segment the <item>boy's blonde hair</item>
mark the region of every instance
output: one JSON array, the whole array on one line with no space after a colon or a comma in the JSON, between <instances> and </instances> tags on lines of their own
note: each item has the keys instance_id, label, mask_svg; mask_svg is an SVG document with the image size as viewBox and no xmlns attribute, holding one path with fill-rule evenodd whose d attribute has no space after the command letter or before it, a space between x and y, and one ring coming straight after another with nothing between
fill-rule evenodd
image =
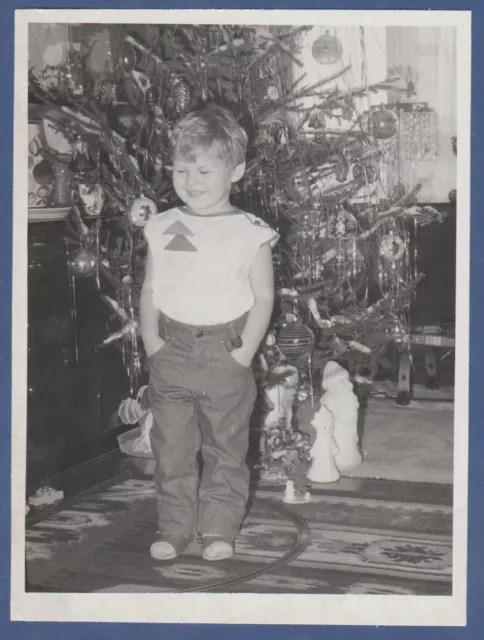
<instances>
[{"instance_id":1,"label":"boy's blonde hair","mask_svg":"<svg viewBox=\"0 0 484 640\"><path fill-rule=\"evenodd\" d=\"M210 105L201 110L190 113L180 120L175 127L171 139L173 152L180 155L184 160L192 161L200 150L206 151L213 146L218 148L219 157L230 162L234 167L245 161L247 145L247 134L230 111L217 105Z\"/></svg>"}]
</instances>

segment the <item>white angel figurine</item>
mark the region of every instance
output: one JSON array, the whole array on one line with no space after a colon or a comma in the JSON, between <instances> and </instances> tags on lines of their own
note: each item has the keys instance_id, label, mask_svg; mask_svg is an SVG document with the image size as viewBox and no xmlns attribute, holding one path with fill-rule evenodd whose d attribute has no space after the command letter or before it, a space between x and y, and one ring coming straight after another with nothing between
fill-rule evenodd
<instances>
[{"instance_id":1,"label":"white angel figurine","mask_svg":"<svg viewBox=\"0 0 484 640\"><path fill-rule=\"evenodd\" d=\"M337 467L340 472L347 471L356 467L361 463L362 459L358 444L358 436L357 427L359 403L350 380L348 371L333 361L329 361L324 368L323 377L323 388L325 392L320 403L333 415L334 427L333 435L336 446L334 458Z\"/></svg>"},{"instance_id":2,"label":"white angel figurine","mask_svg":"<svg viewBox=\"0 0 484 640\"><path fill-rule=\"evenodd\" d=\"M336 444L333 437L334 423L334 419L332 413L322 404L320 409L316 413L311 423L316 431L316 438L313 444L310 454L312 460L312 464L307 476L312 482L321 483L329 483L337 481L340 475L335 463Z\"/></svg>"}]
</instances>

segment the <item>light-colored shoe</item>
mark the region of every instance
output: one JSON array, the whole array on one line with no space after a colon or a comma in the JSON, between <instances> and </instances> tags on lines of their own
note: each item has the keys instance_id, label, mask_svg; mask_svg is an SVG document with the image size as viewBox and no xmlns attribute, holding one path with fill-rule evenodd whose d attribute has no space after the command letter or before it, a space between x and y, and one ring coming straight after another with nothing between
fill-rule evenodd
<instances>
[{"instance_id":1,"label":"light-colored shoe","mask_svg":"<svg viewBox=\"0 0 484 640\"><path fill-rule=\"evenodd\" d=\"M217 539L217 538L208 536L204 538L204 542L202 554L203 558L208 561L219 561L228 559L232 557L234 553L234 547L233 542L230 542L225 539Z\"/></svg>"},{"instance_id":2,"label":"light-colored shoe","mask_svg":"<svg viewBox=\"0 0 484 640\"><path fill-rule=\"evenodd\" d=\"M193 541L193 536L187 537L174 537L170 536L169 539L161 537L152 544L150 548L150 554L153 559L160 560L164 560L164 561L173 559L179 556L189 545Z\"/></svg>"},{"instance_id":3,"label":"light-colored shoe","mask_svg":"<svg viewBox=\"0 0 484 640\"><path fill-rule=\"evenodd\" d=\"M153 559L160 560L170 560L176 558L178 554L174 546L170 543L166 541L156 541L151 545L150 550L150 554Z\"/></svg>"}]
</instances>

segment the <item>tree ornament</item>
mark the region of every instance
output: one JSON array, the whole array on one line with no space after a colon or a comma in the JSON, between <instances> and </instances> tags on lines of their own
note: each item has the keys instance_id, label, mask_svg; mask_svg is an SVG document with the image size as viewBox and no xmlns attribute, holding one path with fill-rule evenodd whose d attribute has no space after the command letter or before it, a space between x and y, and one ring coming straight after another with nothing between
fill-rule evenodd
<instances>
[{"instance_id":1,"label":"tree ornament","mask_svg":"<svg viewBox=\"0 0 484 640\"><path fill-rule=\"evenodd\" d=\"M181 113L185 112L189 104L191 96L190 93L190 89L188 85L183 79L177 78L173 83L173 95L174 97L176 110L181 114Z\"/></svg>"},{"instance_id":2,"label":"tree ornament","mask_svg":"<svg viewBox=\"0 0 484 640\"><path fill-rule=\"evenodd\" d=\"M343 251L339 251L335 257L334 262L332 265L332 268L339 281L340 280L348 276L349 269L350 267L345 255Z\"/></svg>"},{"instance_id":3,"label":"tree ornament","mask_svg":"<svg viewBox=\"0 0 484 640\"><path fill-rule=\"evenodd\" d=\"M352 168L352 174L354 179L357 180L363 177L364 175L364 169L363 164L359 163L355 163Z\"/></svg>"},{"instance_id":4,"label":"tree ornament","mask_svg":"<svg viewBox=\"0 0 484 640\"><path fill-rule=\"evenodd\" d=\"M325 150L329 148L328 141L326 133L321 131L317 131L314 135L314 141L318 143L320 145L324 145L323 149Z\"/></svg>"},{"instance_id":5,"label":"tree ornament","mask_svg":"<svg viewBox=\"0 0 484 640\"><path fill-rule=\"evenodd\" d=\"M158 85L152 85L146 92L145 96L145 100L147 105L150 109L153 109L160 106L162 98L162 88Z\"/></svg>"},{"instance_id":6,"label":"tree ornament","mask_svg":"<svg viewBox=\"0 0 484 640\"><path fill-rule=\"evenodd\" d=\"M319 109L314 109L311 113L308 119L308 128L315 128L317 129L326 127L326 123L325 114Z\"/></svg>"},{"instance_id":7,"label":"tree ornament","mask_svg":"<svg viewBox=\"0 0 484 640\"><path fill-rule=\"evenodd\" d=\"M78 136L74 144L72 156L68 168L74 179L79 181L83 181L91 178L96 169L96 164L91 154L87 143Z\"/></svg>"},{"instance_id":8,"label":"tree ornament","mask_svg":"<svg viewBox=\"0 0 484 640\"><path fill-rule=\"evenodd\" d=\"M374 182L378 179L380 175L380 171L379 164L372 160L365 163L365 172L367 180L370 183Z\"/></svg>"},{"instance_id":9,"label":"tree ornament","mask_svg":"<svg viewBox=\"0 0 484 640\"><path fill-rule=\"evenodd\" d=\"M69 261L69 267L72 275L77 278L90 276L96 273L98 265L98 259L95 253L86 248L82 248L73 254Z\"/></svg>"},{"instance_id":10,"label":"tree ornament","mask_svg":"<svg viewBox=\"0 0 484 640\"><path fill-rule=\"evenodd\" d=\"M311 354L315 345L315 337L313 332L308 326L304 324L298 319L294 321L284 323L280 328L277 334L277 345L282 354L289 359L297 359Z\"/></svg>"},{"instance_id":11,"label":"tree ornament","mask_svg":"<svg viewBox=\"0 0 484 640\"><path fill-rule=\"evenodd\" d=\"M136 227L144 227L152 216L153 217L157 212L157 208L154 201L143 196L135 199L132 203L128 214L131 221Z\"/></svg>"},{"instance_id":12,"label":"tree ornament","mask_svg":"<svg viewBox=\"0 0 484 640\"><path fill-rule=\"evenodd\" d=\"M309 398L309 390L305 388L301 388L300 390L299 388L297 395L297 399L301 402L303 402Z\"/></svg>"},{"instance_id":13,"label":"tree ornament","mask_svg":"<svg viewBox=\"0 0 484 640\"><path fill-rule=\"evenodd\" d=\"M272 134L274 138L279 145L287 145L290 135L289 129L286 124L281 122L276 125L272 127Z\"/></svg>"},{"instance_id":14,"label":"tree ornament","mask_svg":"<svg viewBox=\"0 0 484 640\"><path fill-rule=\"evenodd\" d=\"M338 182L342 183L346 181L348 177L349 173L349 165L347 159L343 156L339 157L334 168L334 172L335 178Z\"/></svg>"},{"instance_id":15,"label":"tree ornament","mask_svg":"<svg viewBox=\"0 0 484 640\"><path fill-rule=\"evenodd\" d=\"M345 247L345 255L350 267L351 271L355 274L360 272L365 266L365 259L363 255L359 250L357 246L357 241L355 238L350 244L350 245Z\"/></svg>"},{"instance_id":16,"label":"tree ornament","mask_svg":"<svg viewBox=\"0 0 484 640\"><path fill-rule=\"evenodd\" d=\"M133 75L129 75L123 79L123 86L128 102L139 112L143 111L143 109L145 98L145 93L142 87L142 82L140 82L142 75L138 72L134 72L138 74L136 77Z\"/></svg>"},{"instance_id":17,"label":"tree ornament","mask_svg":"<svg viewBox=\"0 0 484 640\"><path fill-rule=\"evenodd\" d=\"M393 342L398 343L402 343L406 337L407 333L403 325L399 320L395 319L393 324L391 337L392 337Z\"/></svg>"},{"instance_id":18,"label":"tree ornament","mask_svg":"<svg viewBox=\"0 0 484 640\"><path fill-rule=\"evenodd\" d=\"M85 215L94 217L100 214L105 201L105 195L103 190L98 183L95 175L97 166L91 154L87 143L78 137L75 142L72 156L68 168L69 173L71 174L73 191L73 201L80 205Z\"/></svg>"},{"instance_id":19,"label":"tree ornament","mask_svg":"<svg viewBox=\"0 0 484 640\"><path fill-rule=\"evenodd\" d=\"M119 58L119 63L124 73L129 74L136 66L138 62L138 54L136 49L131 44L124 41L120 49Z\"/></svg>"},{"instance_id":20,"label":"tree ornament","mask_svg":"<svg viewBox=\"0 0 484 640\"><path fill-rule=\"evenodd\" d=\"M93 182L77 182L77 200L79 204L81 204L84 214L90 217L96 217L100 215L106 198L105 194L100 184Z\"/></svg>"},{"instance_id":21,"label":"tree ornament","mask_svg":"<svg viewBox=\"0 0 484 640\"><path fill-rule=\"evenodd\" d=\"M377 180L379 176L379 169L378 164L372 161L368 161L364 163L354 163L352 170L353 178L356 180L364 178L367 183L371 183Z\"/></svg>"},{"instance_id":22,"label":"tree ornament","mask_svg":"<svg viewBox=\"0 0 484 640\"><path fill-rule=\"evenodd\" d=\"M117 85L112 82L106 82L101 77L96 79L96 83L94 92L95 96L103 110L108 108L112 103L116 101L116 95Z\"/></svg>"},{"instance_id":23,"label":"tree ornament","mask_svg":"<svg viewBox=\"0 0 484 640\"><path fill-rule=\"evenodd\" d=\"M78 50L72 47L68 51L66 65L66 70L63 74L63 82L64 88L71 98L79 98L83 96L84 92L84 73L83 62L81 54Z\"/></svg>"},{"instance_id":24,"label":"tree ornament","mask_svg":"<svg viewBox=\"0 0 484 640\"><path fill-rule=\"evenodd\" d=\"M381 106L381 107L370 112L367 119L367 125L368 133L375 138L382 140L392 138L398 130L399 123L397 115L391 110Z\"/></svg>"},{"instance_id":25,"label":"tree ornament","mask_svg":"<svg viewBox=\"0 0 484 640\"><path fill-rule=\"evenodd\" d=\"M266 94L268 99L272 101L277 101L279 98L279 92L278 88L274 85L272 85L268 87Z\"/></svg>"},{"instance_id":26,"label":"tree ornament","mask_svg":"<svg viewBox=\"0 0 484 640\"><path fill-rule=\"evenodd\" d=\"M326 30L326 32L315 40L312 46L312 53L313 57L318 64L329 65L334 64L340 60L342 55L342 46L340 41L337 37L330 34L329 30Z\"/></svg>"},{"instance_id":27,"label":"tree ornament","mask_svg":"<svg viewBox=\"0 0 484 640\"><path fill-rule=\"evenodd\" d=\"M310 384L308 383L302 383L299 387L297 391L297 400L302 403L306 402L306 401L312 397L312 389Z\"/></svg>"},{"instance_id":28,"label":"tree ornament","mask_svg":"<svg viewBox=\"0 0 484 640\"><path fill-rule=\"evenodd\" d=\"M71 192L70 175L66 164L59 163L54 163L54 170L55 178L53 191L51 195L52 199L52 202L55 206L62 207L68 206L71 202Z\"/></svg>"},{"instance_id":29,"label":"tree ornament","mask_svg":"<svg viewBox=\"0 0 484 640\"><path fill-rule=\"evenodd\" d=\"M392 233L390 233L383 236L380 241L380 254L387 260L391 262L395 262L401 259L405 252L405 244L402 238Z\"/></svg>"},{"instance_id":30,"label":"tree ornament","mask_svg":"<svg viewBox=\"0 0 484 640\"><path fill-rule=\"evenodd\" d=\"M354 216L344 209L340 209L337 213L331 214L328 218L326 224L326 234L328 238L339 239L355 236L357 230L358 224Z\"/></svg>"}]
</instances>

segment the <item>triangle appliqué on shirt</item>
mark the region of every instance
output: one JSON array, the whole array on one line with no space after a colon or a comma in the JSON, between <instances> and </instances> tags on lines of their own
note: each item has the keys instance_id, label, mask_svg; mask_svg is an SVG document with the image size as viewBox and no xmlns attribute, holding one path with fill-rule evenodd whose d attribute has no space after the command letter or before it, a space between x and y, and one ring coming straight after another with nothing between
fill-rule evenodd
<instances>
[{"instance_id":1,"label":"triangle appliqu\u00e9 on shirt","mask_svg":"<svg viewBox=\"0 0 484 640\"><path fill-rule=\"evenodd\" d=\"M163 233L163 235L177 235L192 236L194 235L182 222L178 220L168 227Z\"/></svg>"},{"instance_id":2,"label":"triangle appliqu\u00e9 on shirt","mask_svg":"<svg viewBox=\"0 0 484 640\"><path fill-rule=\"evenodd\" d=\"M183 235L177 235L165 246L165 250L171 251L192 252L196 252L197 250L195 246Z\"/></svg>"}]
</instances>

